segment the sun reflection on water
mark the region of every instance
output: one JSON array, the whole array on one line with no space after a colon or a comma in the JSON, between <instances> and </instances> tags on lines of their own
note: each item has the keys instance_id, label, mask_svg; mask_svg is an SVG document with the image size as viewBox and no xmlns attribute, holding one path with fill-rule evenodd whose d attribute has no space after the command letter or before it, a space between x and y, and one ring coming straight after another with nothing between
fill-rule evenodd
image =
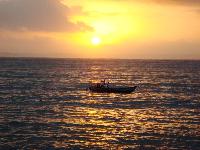
<instances>
[{"instance_id":1,"label":"sun reflection on water","mask_svg":"<svg viewBox=\"0 0 200 150\"><path fill-rule=\"evenodd\" d=\"M200 73L195 69L199 67L199 62L195 66L195 62L189 63L177 63L165 61L121 60L47 60L42 63L37 64L37 61L24 61L21 65L12 67L13 69L1 67L0 75L6 80L0 80L1 91L0 98L6 100L0 100L0 137L4 147L8 146L19 146L19 149L45 149L49 148L68 149L150 149L192 149L199 144L200 127L199 94L199 79ZM134 93L125 95L121 94L110 94L92 93L86 90L90 82L96 82L103 79L107 79L115 85L124 85L131 86L135 84L140 86ZM28 64L27 71L22 68ZM33 143L26 145L31 139Z\"/></svg>"},{"instance_id":2,"label":"sun reflection on water","mask_svg":"<svg viewBox=\"0 0 200 150\"><path fill-rule=\"evenodd\" d=\"M167 111L163 110L157 110L153 108L149 109L130 109L110 108L78 107L72 107L66 106L62 108L55 106L54 111L58 112L63 114L64 118L58 119L52 119L48 118L47 122L56 122L63 123L67 126L63 130L70 130L76 132L74 136L71 136L70 140L65 140L61 142L55 142L54 146L59 148L69 146L69 142L76 143L86 146L92 146L119 148L126 148L122 141L132 141L146 139L158 140L167 133L183 135L186 133L186 131L192 128L196 128L200 125L193 126L185 124L184 126L181 124L188 123L181 118L182 111L178 112L172 109ZM86 104L95 105L105 102L101 101L92 99L90 100L86 100L82 103ZM136 148L138 144L135 145L131 148ZM180 119L177 119L179 115ZM114 95L110 95L111 97ZM187 120L189 119L187 116ZM167 119L166 114L168 117ZM199 133L194 134L200 134Z\"/></svg>"}]
</instances>

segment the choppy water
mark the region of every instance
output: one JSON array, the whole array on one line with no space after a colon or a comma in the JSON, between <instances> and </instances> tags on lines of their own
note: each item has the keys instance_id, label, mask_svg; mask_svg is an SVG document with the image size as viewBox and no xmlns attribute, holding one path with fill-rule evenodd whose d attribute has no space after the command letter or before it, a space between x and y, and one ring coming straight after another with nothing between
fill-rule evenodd
<instances>
[{"instance_id":1,"label":"choppy water","mask_svg":"<svg viewBox=\"0 0 200 150\"><path fill-rule=\"evenodd\" d=\"M0 58L0 149L69 149L93 149L170 149L200 149L200 61L165 61L143 60L100 60L72 59L19 59ZM100 94L90 93L85 90L89 82L106 78L118 85L140 85L135 93L126 95L120 94Z\"/></svg>"}]
</instances>

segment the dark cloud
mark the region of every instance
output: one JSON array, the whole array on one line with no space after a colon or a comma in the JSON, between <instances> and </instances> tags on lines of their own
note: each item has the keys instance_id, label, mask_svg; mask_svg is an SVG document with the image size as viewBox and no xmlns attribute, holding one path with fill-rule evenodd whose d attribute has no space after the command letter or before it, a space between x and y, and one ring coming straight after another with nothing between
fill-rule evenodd
<instances>
[{"instance_id":1,"label":"dark cloud","mask_svg":"<svg viewBox=\"0 0 200 150\"><path fill-rule=\"evenodd\" d=\"M70 8L61 3L59 0L0 0L0 29L15 30L22 30L43 31L53 31L51 32L66 31L70 32L77 31L85 31L92 30L92 28L82 22L74 23L69 21L68 16L72 15L73 11L70 10ZM79 14L81 10L79 7Z\"/></svg>"}]
</instances>

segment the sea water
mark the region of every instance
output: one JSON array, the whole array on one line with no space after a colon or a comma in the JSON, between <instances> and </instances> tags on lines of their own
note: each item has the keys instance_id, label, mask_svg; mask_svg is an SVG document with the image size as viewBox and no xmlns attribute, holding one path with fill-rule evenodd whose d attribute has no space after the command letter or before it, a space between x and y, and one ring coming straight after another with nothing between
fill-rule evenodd
<instances>
[{"instance_id":1,"label":"sea water","mask_svg":"<svg viewBox=\"0 0 200 150\"><path fill-rule=\"evenodd\" d=\"M182 149L200 149L200 61L168 60L137 60L93 59L71 59L15 58L0 58L0 149ZM92 93L87 90L88 84L102 80L105 79L114 85L129 86L138 85L137 90L131 94L118 94Z\"/></svg>"}]
</instances>

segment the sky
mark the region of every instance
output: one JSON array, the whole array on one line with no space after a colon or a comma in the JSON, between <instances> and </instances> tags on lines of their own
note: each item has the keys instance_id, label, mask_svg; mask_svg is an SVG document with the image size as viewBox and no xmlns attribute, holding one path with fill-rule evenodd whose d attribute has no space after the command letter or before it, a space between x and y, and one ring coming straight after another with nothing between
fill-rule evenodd
<instances>
[{"instance_id":1,"label":"sky","mask_svg":"<svg viewBox=\"0 0 200 150\"><path fill-rule=\"evenodd\" d=\"M68 58L107 58L150 59L200 59L200 0L0 0L0 56L13 57L45 57Z\"/></svg>"}]
</instances>

